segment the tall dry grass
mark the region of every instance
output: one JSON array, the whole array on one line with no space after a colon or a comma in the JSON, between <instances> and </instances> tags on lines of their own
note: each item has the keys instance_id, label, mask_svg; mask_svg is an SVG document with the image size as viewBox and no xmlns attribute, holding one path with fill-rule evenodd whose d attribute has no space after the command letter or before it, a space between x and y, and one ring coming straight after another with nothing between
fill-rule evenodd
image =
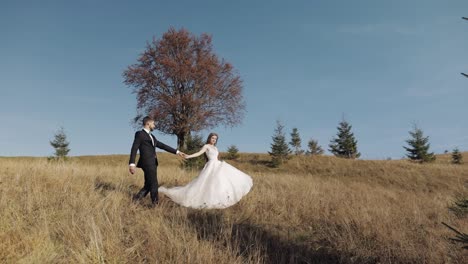
<instances>
[{"instance_id":1,"label":"tall dry grass","mask_svg":"<svg viewBox=\"0 0 468 264\"><path fill-rule=\"evenodd\" d=\"M379 161L345 160L332 157L295 157L279 170L268 167L268 156L263 154L243 154L239 160L230 163L253 176L254 188L239 204L224 210L194 210L181 207L162 197L160 207L149 208L149 199L136 205L130 199L143 185L143 174L129 175L127 171L127 155L76 157L65 163L48 162L45 158L0 158L0 262L9 263L467 263L467 252L451 242L452 232L440 223L446 222L462 231L468 231L467 218L458 218L447 209L458 194L467 194L468 176L468 165L452 165L442 160L434 164L413 164L407 161ZM174 156L164 153L160 155L159 180L161 185L180 185L188 182L197 175L197 171L187 172L178 168L179 160Z\"/></svg>"}]
</instances>

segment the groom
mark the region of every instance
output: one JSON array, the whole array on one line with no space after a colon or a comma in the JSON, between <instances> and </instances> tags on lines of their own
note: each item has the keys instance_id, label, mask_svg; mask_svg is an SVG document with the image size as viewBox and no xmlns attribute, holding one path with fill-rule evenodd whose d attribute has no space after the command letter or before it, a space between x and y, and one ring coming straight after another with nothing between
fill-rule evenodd
<instances>
[{"instance_id":1,"label":"groom","mask_svg":"<svg viewBox=\"0 0 468 264\"><path fill-rule=\"evenodd\" d=\"M145 183L143 188L134 196L134 200L139 200L146 196L149 192L151 195L151 200L154 207L158 202L158 191L157 170L158 162L155 148L157 147L171 153L176 154L182 157L185 157L185 153L181 152L166 145L158 141L151 133L155 128L154 120L151 117L147 116L143 118L143 129L135 133L135 137L132 145L129 163L129 173L134 174L136 170L136 167L141 168L144 172ZM139 149L140 157L136 166L135 161L137 150Z\"/></svg>"}]
</instances>

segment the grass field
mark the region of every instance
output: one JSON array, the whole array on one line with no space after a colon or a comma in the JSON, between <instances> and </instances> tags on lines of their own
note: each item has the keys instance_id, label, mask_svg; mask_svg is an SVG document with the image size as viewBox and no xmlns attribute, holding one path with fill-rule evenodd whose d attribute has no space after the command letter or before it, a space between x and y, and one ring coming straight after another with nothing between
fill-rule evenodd
<instances>
[{"instance_id":1,"label":"grass field","mask_svg":"<svg viewBox=\"0 0 468 264\"><path fill-rule=\"evenodd\" d=\"M254 188L239 204L224 210L196 210L180 207L161 195L158 208L149 208L149 198L136 205L130 199L143 185L143 174L141 170L134 176L127 172L127 155L73 157L65 163L48 162L46 158L6 157L0 159L0 263L269 263L468 263L468 252L449 240L455 234L440 223L445 222L461 231L468 232L468 218L454 215L448 208L459 195L468 195L468 165L451 165L449 155L439 155L436 163L421 165L402 160L379 161L359 160L346 160L328 156L310 157L295 157L278 170L268 167L268 156L264 154L242 154L239 160L228 162L251 175L254 181ZM180 159L172 154L160 153L159 184L169 186L185 184L197 175L197 171L186 172L179 167Z\"/></svg>"}]
</instances>

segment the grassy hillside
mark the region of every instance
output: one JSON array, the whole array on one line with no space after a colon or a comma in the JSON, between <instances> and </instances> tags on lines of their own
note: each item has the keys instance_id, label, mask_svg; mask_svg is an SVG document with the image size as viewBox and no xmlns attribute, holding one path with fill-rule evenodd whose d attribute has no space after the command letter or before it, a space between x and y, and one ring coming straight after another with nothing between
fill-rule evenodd
<instances>
[{"instance_id":1,"label":"grassy hillside","mask_svg":"<svg viewBox=\"0 0 468 264\"><path fill-rule=\"evenodd\" d=\"M421 165L399 160L387 161L345 160L332 157L295 157L279 170L268 167L268 156L264 154L242 154L239 160L228 162L251 175L254 180L254 188L239 204L224 210L194 210L180 207L161 195L161 204L156 208L148 208L149 198L140 204L131 203L131 196L143 186L143 174L140 170L135 176L127 172L127 155L76 157L65 163L48 162L46 158L0 158L0 262L11 263L239 263L468 263L467 251L449 241L455 234L440 223L445 222L466 233L468 229L468 218L458 217L447 209L458 195L468 195L468 164L456 165L449 164L449 155L441 156L436 163ZM159 184L169 186L185 184L197 175L197 171L187 172L179 168L180 159L172 154L160 153Z\"/></svg>"}]
</instances>

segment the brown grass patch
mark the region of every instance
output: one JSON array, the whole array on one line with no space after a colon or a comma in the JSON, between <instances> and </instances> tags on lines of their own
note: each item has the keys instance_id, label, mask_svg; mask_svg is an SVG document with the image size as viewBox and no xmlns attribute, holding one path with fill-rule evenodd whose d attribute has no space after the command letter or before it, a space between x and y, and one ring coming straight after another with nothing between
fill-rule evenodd
<instances>
[{"instance_id":1,"label":"brown grass patch","mask_svg":"<svg viewBox=\"0 0 468 264\"><path fill-rule=\"evenodd\" d=\"M178 206L162 196L160 206L153 209L148 207L149 198L141 204L132 204L131 197L143 184L142 171L133 176L127 173L127 155L75 157L64 163L49 162L44 158L0 158L0 262L11 263L257 263L467 263L467 253L449 239L454 234L440 223L445 222L464 232L468 232L468 220L457 217L448 209L457 195L466 194L468 185L468 165L453 165L442 160L433 164L413 164L407 161L381 161L345 160L332 157L295 157L279 170L268 167L268 156L264 154L242 154L240 160L228 162L252 175L255 188L238 204L225 210L192 210ZM176 156L160 153L159 181L161 185L178 185L187 183L197 175L196 171L188 172L181 170Z\"/></svg>"}]
</instances>

